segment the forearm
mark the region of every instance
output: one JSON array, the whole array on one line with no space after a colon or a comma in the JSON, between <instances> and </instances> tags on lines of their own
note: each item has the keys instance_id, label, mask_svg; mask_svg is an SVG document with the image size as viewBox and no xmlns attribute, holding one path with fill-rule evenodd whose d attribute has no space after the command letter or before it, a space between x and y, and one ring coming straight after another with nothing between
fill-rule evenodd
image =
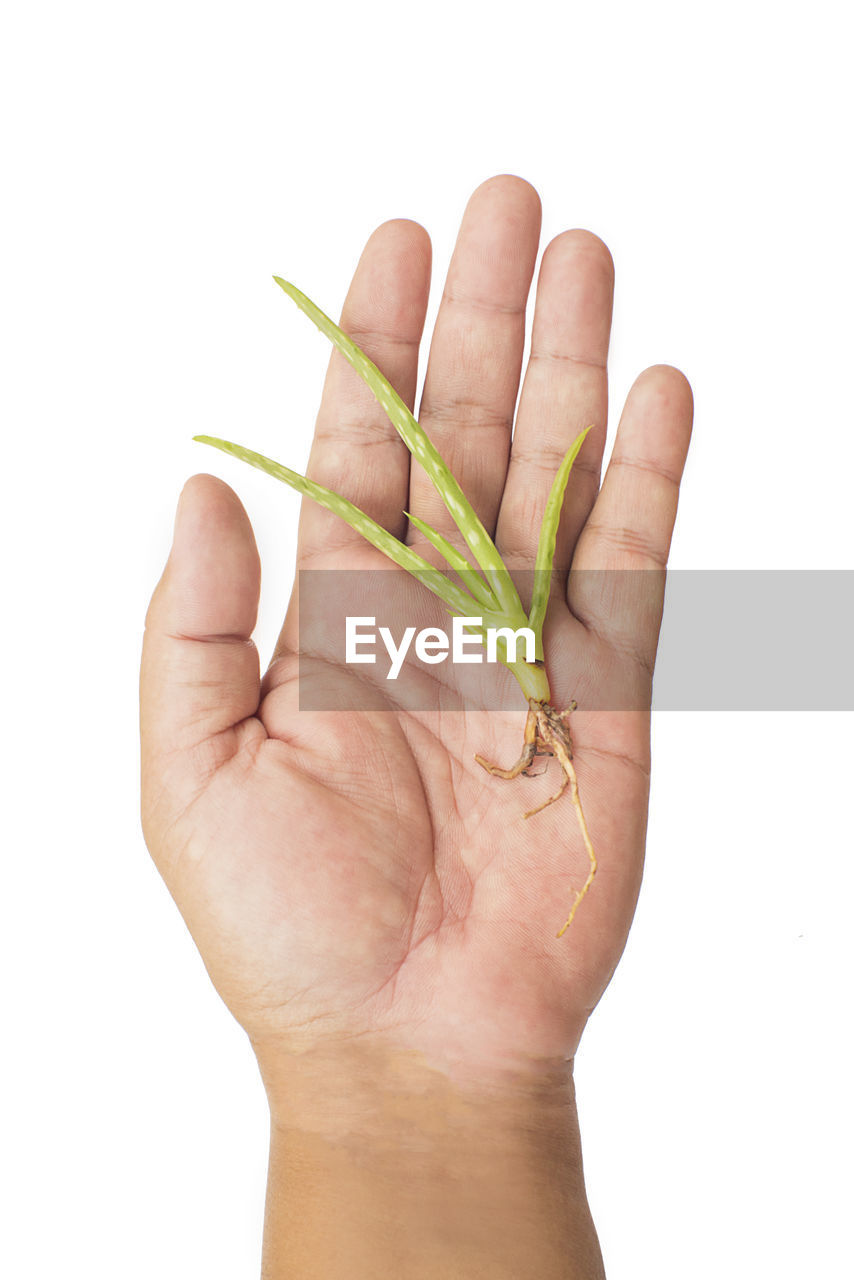
<instances>
[{"instance_id":1,"label":"forearm","mask_svg":"<svg viewBox=\"0 0 854 1280\"><path fill-rule=\"evenodd\" d=\"M360 1051L324 1058L313 1070L309 1056L282 1074L271 1093L272 1132L262 1280L363 1280L387 1276L402 1280L476 1280L602 1280L604 1269L585 1195L571 1071L463 1088L419 1063Z\"/></svg>"}]
</instances>

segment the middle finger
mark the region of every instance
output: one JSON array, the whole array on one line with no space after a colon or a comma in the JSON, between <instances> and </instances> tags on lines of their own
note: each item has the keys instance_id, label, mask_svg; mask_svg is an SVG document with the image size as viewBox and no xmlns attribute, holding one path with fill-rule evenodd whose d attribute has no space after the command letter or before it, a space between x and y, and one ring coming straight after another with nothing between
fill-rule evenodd
<instances>
[{"instance_id":1,"label":"middle finger","mask_svg":"<svg viewBox=\"0 0 854 1280\"><path fill-rule=\"evenodd\" d=\"M489 532L494 530L507 467L513 419L524 348L526 303L536 261L541 221L539 194L524 179L502 174L483 183L470 197L460 228L432 338L419 418ZM410 476L410 512L453 539L456 527L426 474L415 463ZM410 529L410 541L418 541L421 535Z\"/></svg>"}]
</instances>

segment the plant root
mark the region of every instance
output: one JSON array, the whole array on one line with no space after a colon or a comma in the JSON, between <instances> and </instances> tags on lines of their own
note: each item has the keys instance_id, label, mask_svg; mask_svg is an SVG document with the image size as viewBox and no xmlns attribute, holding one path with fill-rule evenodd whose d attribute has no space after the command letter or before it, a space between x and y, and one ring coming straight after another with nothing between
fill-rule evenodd
<instances>
[{"instance_id":1,"label":"plant root","mask_svg":"<svg viewBox=\"0 0 854 1280\"><path fill-rule=\"evenodd\" d=\"M575 900L567 920L555 937L560 938L570 926L579 904L589 890L597 870L597 860L590 837L579 795L577 775L573 764L572 745L567 720L577 705L573 700L566 709L560 712L546 702L529 699L529 709L525 729L523 750L518 760L510 769L504 769L487 761L483 756L475 755L476 761L492 775L511 780L521 775L531 776L528 771L536 756L549 755L557 759L562 771L561 783L557 791L542 803L524 814L526 819L540 812L560 798L568 785L589 861L588 875L581 889L575 891Z\"/></svg>"}]
</instances>

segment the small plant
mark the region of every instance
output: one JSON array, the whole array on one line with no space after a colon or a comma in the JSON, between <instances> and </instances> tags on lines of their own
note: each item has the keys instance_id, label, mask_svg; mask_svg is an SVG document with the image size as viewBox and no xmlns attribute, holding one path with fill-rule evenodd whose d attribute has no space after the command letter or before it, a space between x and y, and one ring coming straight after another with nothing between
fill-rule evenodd
<instances>
[{"instance_id":1,"label":"small plant","mask_svg":"<svg viewBox=\"0 0 854 1280\"><path fill-rule=\"evenodd\" d=\"M477 755L474 759L491 774L508 780L526 774L538 754L556 757L562 771L560 788L544 802L523 816L531 817L559 799L568 785L589 860L589 872L557 937L564 935L594 878L597 863L580 800L567 718L577 703L559 712L551 703L551 693L544 662L542 636L548 604L558 525L570 471L590 427L579 434L562 460L547 500L539 537L530 612L526 614L514 584L493 541L433 443L390 383L357 345L303 293L287 281L274 276L277 284L333 343L369 387L411 453L427 473L457 527L475 563L438 532L412 514L407 517L466 584L463 588L346 499L260 454L233 443L201 434L193 438L234 456L275 477L344 519L352 528L441 599L452 615L481 618L483 626L466 628L483 640L487 628L531 628L537 641L534 663L512 659L500 640L497 653L518 682L529 705L521 757L507 770Z\"/></svg>"}]
</instances>

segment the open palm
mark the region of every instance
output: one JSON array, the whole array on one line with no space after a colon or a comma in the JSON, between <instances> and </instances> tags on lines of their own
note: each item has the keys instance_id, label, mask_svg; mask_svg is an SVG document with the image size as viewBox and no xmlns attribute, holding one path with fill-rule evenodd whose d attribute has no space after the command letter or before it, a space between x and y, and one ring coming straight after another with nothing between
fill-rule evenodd
<instances>
[{"instance_id":1,"label":"open palm","mask_svg":"<svg viewBox=\"0 0 854 1280\"><path fill-rule=\"evenodd\" d=\"M567 231L549 243L540 268L529 360L514 422L525 340L525 309L539 242L541 204L526 181L503 175L479 186L465 211L432 341L419 416L512 569L532 568L544 503L561 457L581 428L594 424L573 470L558 539L556 587L546 627L546 662L556 704L580 703L571 721L579 783L600 866L596 880L566 935L555 937L587 872L587 857L568 797L526 821L522 815L555 790L559 775L504 782L476 765L476 752L507 766L519 755L526 703L517 689L517 710L441 710L405 711L389 699L385 710L299 711L297 599L292 599L274 659L262 682L252 641L259 592L259 564L249 522L234 492L210 476L196 476L182 494L172 555L149 609L142 672L143 818L148 845L195 938L217 988L256 1045L299 1048L365 1036L478 1069L570 1056L622 952L640 884L648 801L650 693L669 545L691 422L691 389L678 371L659 365L642 373L629 394L604 482L598 484L607 417L606 365L614 274L608 249L589 232ZM404 511L455 538L448 514L376 402L340 355L332 353L307 474L352 500L397 536L414 542ZM414 409L418 352L429 292L430 242L422 227L399 219L382 225L367 242L339 321ZM297 559L301 569L380 569L386 562L340 519L304 501ZM595 570L650 570L639 592L612 589ZM348 693L352 674L326 671ZM380 691L384 672L364 667ZM447 663L435 680L454 681ZM497 682L507 673L483 668Z\"/></svg>"}]
</instances>

